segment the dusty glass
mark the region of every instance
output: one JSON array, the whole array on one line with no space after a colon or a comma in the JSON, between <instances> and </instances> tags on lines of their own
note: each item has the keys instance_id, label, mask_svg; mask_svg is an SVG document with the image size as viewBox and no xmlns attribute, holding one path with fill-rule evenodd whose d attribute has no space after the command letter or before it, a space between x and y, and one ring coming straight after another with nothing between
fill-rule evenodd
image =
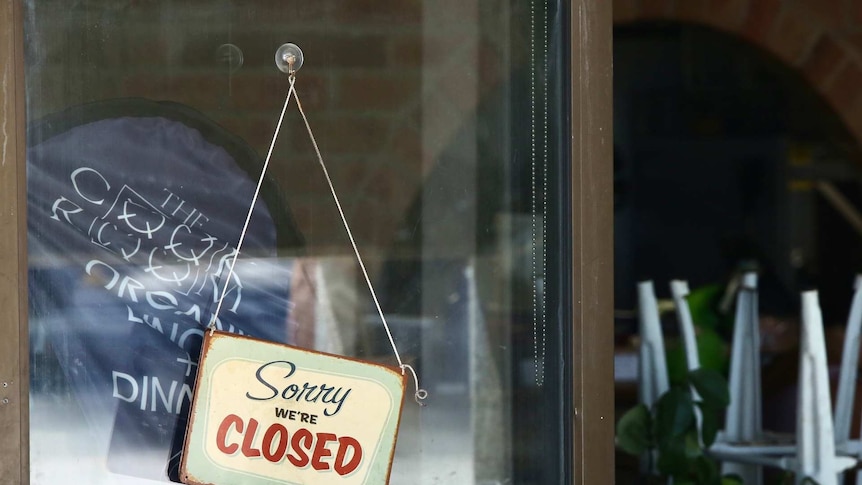
<instances>
[{"instance_id":1,"label":"dusty glass","mask_svg":"<svg viewBox=\"0 0 862 485\"><path fill-rule=\"evenodd\" d=\"M406 399L390 483L546 484L567 482L570 468L570 320L564 298L570 286L567 145L567 5L517 0L420 1L25 0L31 374L31 483L138 484L175 479L202 333L215 308L287 91L287 78L274 64L275 51L287 41L301 46L305 56L295 84L403 359L415 367L429 397L424 408ZM387 364L396 362L298 112L288 109L267 173L218 323L225 330Z\"/></svg>"}]
</instances>

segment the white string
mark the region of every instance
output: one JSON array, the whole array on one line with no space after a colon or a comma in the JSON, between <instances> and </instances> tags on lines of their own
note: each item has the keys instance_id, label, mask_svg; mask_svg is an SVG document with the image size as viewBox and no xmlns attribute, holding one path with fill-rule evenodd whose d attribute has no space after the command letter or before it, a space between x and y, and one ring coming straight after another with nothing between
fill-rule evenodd
<instances>
[{"instance_id":1,"label":"white string","mask_svg":"<svg viewBox=\"0 0 862 485\"><path fill-rule=\"evenodd\" d=\"M416 390L414 394L415 401L422 406L425 404L421 402L429 395L426 390L420 388L417 375L412 366L403 363L392 334L363 261L341 205L332 181L323 159L312 130L297 93L293 92L297 106L305 125L314 149L336 206L363 275L377 310L398 363L403 375L408 369L413 377Z\"/></svg>"},{"instance_id":2,"label":"white string","mask_svg":"<svg viewBox=\"0 0 862 485\"><path fill-rule=\"evenodd\" d=\"M216 309L208 326L211 334L214 331L216 322L222 306L229 284L234 272L234 267L244 241L253 211L257 201L271 157L291 96L296 94L294 86L295 82L295 76L290 76L290 87L283 106L260 176L240 236L234 256L231 261L228 273L218 301Z\"/></svg>"},{"instance_id":3,"label":"white string","mask_svg":"<svg viewBox=\"0 0 862 485\"><path fill-rule=\"evenodd\" d=\"M411 365L403 363L390 328L387 322L352 233L323 159L314 135L295 89L295 74L289 77L290 85L263 167L240 237L235 254L231 261L230 267L215 311L211 321L208 326L211 334L215 331L215 327L229 283L234 273L234 267L243 244L254 208L258 198L271 157L291 96L294 97L327 182L343 224L375 305L400 368L403 375L409 370L412 375L416 390L414 394L414 400L421 406L425 405L422 401L428 397L428 392L419 386L419 381L416 371Z\"/></svg>"}]
</instances>

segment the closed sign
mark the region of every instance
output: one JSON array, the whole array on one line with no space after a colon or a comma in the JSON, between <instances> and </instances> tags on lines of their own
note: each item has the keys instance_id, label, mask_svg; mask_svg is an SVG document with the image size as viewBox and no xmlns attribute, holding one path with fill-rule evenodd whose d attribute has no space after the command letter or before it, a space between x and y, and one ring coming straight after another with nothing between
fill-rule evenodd
<instances>
[{"instance_id":1,"label":"closed sign","mask_svg":"<svg viewBox=\"0 0 862 485\"><path fill-rule=\"evenodd\" d=\"M405 380L400 372L392 368L217 331L205 338L191 415L184 448L181 475L184 483L200 485L267 484L386 484L388 480L400 416Z\"/></svg>"}]
</instances>

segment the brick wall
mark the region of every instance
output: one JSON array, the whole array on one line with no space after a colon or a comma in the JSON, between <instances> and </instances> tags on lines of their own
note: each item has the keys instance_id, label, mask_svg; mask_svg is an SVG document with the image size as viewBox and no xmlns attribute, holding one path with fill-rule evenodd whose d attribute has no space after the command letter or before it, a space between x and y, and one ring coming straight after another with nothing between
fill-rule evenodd
<instances>
[{"instance_id":1,"label":"brick wall","mask_svg":"<svg viewBox=\"0 0 862 485\"><path fill-rule=\"evenodd\" d=\"M667 20L700 23L737 35L770 52L800 73L836 111L857 139L862 140L862 1L856 0L614 0L614 22L620 24L649 20Z\"/></svg>"},{"instance_id":2,"label":"brick wall","mask_svg":"<svg viewBox=\"0 0 862 485\"><path fill-rule=\"evenodd\" d=\"M429 146L429 139L443 146L474 109L482 83L495 83L501 78L503 46L493 45L494 38L480 38L476 23L459 22L458 11L477 7L478 1L438 1L432 8L446 14L430 16L420 0L265 0L243 3L226 0L45 0L29 3L27 18L28 109L31 119L87 101L121 97L139 97L180 102L196 109L244 139L264 157L287 89L286 77L274 68L275 50L285 41L301 45L307 60L296 81L299 93L360 245L385 248L392 241L394 229L415 197L437 149ZM271 172L281 186L310 247L345 247L346 238L296 108L290 109L273 155ZM244 56L242 67L234 72L215 55L220 45L230 43L240 48ZM482 78L459 75L457 62L483 63ZM431 99L446 99L448 114L438 112L431 127L428 110L439 105Z\"/></svg>"}]
</instances>

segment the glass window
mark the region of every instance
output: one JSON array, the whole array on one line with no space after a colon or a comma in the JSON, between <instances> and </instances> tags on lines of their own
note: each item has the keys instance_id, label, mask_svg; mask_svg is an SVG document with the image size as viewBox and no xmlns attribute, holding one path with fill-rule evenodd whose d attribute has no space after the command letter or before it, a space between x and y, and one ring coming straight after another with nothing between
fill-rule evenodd
<instances>
[{"instance_id":1,"label":"glass window","mask_svg":"<svg viewBox=\"0 0 862 485\"><path fill-rule=\"evenodd\" d=\"M289 84L272 60L278 47L289 41L301 46L306 56L295 85L403 359L415 367L429 396L425 408L405 400L391 483L546 484L566 482L571 468L571 324L564 295L571 295L568 149L566 5L532 0L401 1L25 0L25 19L31 383L31 483L139 484L175 480L202 335L223 289L227 293L217 325L223 330L388 364L396 361L295 105L288 108L236 267L237 278L224 283Z\"/></svg>"}]
</instances>

